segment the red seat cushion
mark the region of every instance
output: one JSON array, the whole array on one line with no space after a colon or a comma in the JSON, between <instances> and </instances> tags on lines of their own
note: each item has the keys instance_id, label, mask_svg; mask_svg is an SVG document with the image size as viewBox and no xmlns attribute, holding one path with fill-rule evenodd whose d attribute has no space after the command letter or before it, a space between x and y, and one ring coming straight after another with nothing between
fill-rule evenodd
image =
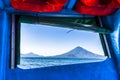
<instances>
[{"instance_id":1,"label":"red seat cushion","mask_svg":"<svg viewBox=\"0 0 120 80\"><path fill-rule=\"evenodd\" d=\"M120 0L78 0L78 2L83 4L84 5L91 7L102 7L115 8L120 8Z\"/></svg>"},{"instance_id":2,"label":"red seat cushion","mask_svg":"<svg viewBox=\"0 0 120 80\"><path fill-rule=\"evenodd\" d=\"M105 2L100 2L103 0L99 1L101 0L95 0L97 1L93 0L78 0L74 8L74 10L82 14L86 14L98 16L105 16L111 14L117 10L118 9L116 8L120 6L117 6L117 4L116 5L114 0L109 0L112 2L107 1L109 2L103 1ZM91 1L93 1L94 4L91 3Z\"/></svg>"},{"instance_id":3,"label":"red seat cushion","mask_svg":"<svg viewBox=\"0 0 120 80\"><path fill-rule=\"evenodd\" d=\"M61 11L63 7L66 3L68 0L11 0L12 7L18 10L30 11L35 12L56 12Z\"/></svg>"},{"instance_id":4,"label":"red seat cushion","mask_svg":"<svg viewBox=\"0 0 120 80\"><path fill-rule=\"evenodd\" d=\"M120 0L118 0L117 1L120 5Z\"/></svg>"},{"instance_id":5,"label":"red seat cushion","mask_svg":"<svg viewBox=\"0 0 120 80\"><path fill-rule=\"evenodd\" d=\"M98 5L98 0L81 0L81 4L82 3L87 6L94 6Z\"/></svg>"}]
</instances>

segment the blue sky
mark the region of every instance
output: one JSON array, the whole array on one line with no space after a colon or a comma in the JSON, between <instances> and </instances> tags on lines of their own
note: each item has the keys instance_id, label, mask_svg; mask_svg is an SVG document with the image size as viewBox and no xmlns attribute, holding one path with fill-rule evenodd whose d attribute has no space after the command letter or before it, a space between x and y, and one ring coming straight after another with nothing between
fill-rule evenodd
<instances>
[{"instance_id":1,"label":"blue sky","mask_svg":"<svg viewBox=\"0 0 120 80\"><path fill-rule=\"evenodd\" d=\"M40 55L49 56L55 55L62 54L71 50L78 46L83 47L85 49L94 53L103 55L103 50L99 39L99 35L96 33L90 32L79 30L74 30L66 28L54 27L43 25L37 24L33 24L21 23L21 53L25 53L24 54L31 52L35 53ZM70 31L71 30L73 31Z\"/></svg>"}]
</instances>

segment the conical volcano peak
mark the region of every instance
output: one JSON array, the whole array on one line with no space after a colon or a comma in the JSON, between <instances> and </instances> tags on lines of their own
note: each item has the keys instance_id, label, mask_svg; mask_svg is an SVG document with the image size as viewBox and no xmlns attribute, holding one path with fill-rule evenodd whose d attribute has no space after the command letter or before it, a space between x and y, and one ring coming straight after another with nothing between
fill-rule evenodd
<instances>
[{"instance_id":1,"label":"conical volcano peak","mask_svg":"<svg viewBox=\"0 0 120 80\"><path fill-rule=\"evenodd\" d=\"M79 53L81 51L85 50L85 49L79 46L76 47L70 51L69 52Z\"/></svg>"},{"instance_id":2,"label":"conical volcano peak","mask_svg":"<svg viewBox=\"0 0 120 80\"><path fill-rule=\"evenodd\" d=\"M101 57L101 56L93 53L79 46L78 46L73 49L65 53L60 55L56 55L55 57L59 57L62 58L60 57L65 58L94 58Z\"/></svg>"},{"instance_id":3,"label":"conical volcano peak","mask_svg":"<svg viewBox=\"0 0 120 80\"><path fill-rule=\"evenodd\" d=\"M75 48L73 49L75 50L84 49L82 47L78 46Z\"/></svg>"}]
</instances>

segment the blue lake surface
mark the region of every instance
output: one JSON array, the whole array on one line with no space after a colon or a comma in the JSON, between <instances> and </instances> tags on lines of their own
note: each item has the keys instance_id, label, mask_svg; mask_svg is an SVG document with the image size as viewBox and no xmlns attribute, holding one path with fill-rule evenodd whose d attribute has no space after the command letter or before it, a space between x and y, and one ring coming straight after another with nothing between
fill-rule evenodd
<instances>
[{"instance_id":1,"label":"blue lake surface","mask_svg":"<svg viewBox=\"0 0 120 80\"><path fill-rule=\"evenodd\" d=\"M18 65L18 67L24 69L39 68L43 67L56 66L65 65L78 64L85 63L96 62L103 61L106 59L104 58L99 59L91 58L47 58L33 57L23 57L25 58L21 58L20 61L20 65Z\"/></svg>"}]
</instances>

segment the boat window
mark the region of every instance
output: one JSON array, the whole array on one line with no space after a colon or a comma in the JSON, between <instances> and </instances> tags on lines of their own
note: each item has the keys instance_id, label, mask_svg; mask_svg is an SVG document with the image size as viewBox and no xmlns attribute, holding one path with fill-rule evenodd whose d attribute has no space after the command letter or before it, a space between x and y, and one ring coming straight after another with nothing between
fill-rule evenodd
<instances>
[{"instance_id":1,"label":"boat window","mask_svg":"<svg viewBox=\"0 0 120 80\"><path fill-rule=\"evenodd\" d=\"M20 22L20 45L20 64L18 65L17 66L23 69L39 68L44 67L61 66L66 65L77 64L95 62L102 61L107 57L105 57L101 42L99 35L100 34L102 29L96 31L96 30L92 28L91 30L86 28L82 28L85 26L86 27L96 26L95 22L91 22L91 23L89 26L88 24L84 25L78 24L83 27L81 28L77 27L79 26L73 28L74 24L69 24L67 22L64 22L63 25L58 25L61 24L60 20L56 18L56 21L59 20L59 22L55 22L54 20L50 20L50 17L48 20L44 20L44 18L37 20L35 24L35 22L33 18L31 22L30 18L29 20L21 19L24 20ZM55 23L50 23L53 21ZM66 26L67 24L69 25L67 26ZM78 21L79 23L79 20ZM76 22L77 24L77 21Z\"/></svg>"}]
</instances>

